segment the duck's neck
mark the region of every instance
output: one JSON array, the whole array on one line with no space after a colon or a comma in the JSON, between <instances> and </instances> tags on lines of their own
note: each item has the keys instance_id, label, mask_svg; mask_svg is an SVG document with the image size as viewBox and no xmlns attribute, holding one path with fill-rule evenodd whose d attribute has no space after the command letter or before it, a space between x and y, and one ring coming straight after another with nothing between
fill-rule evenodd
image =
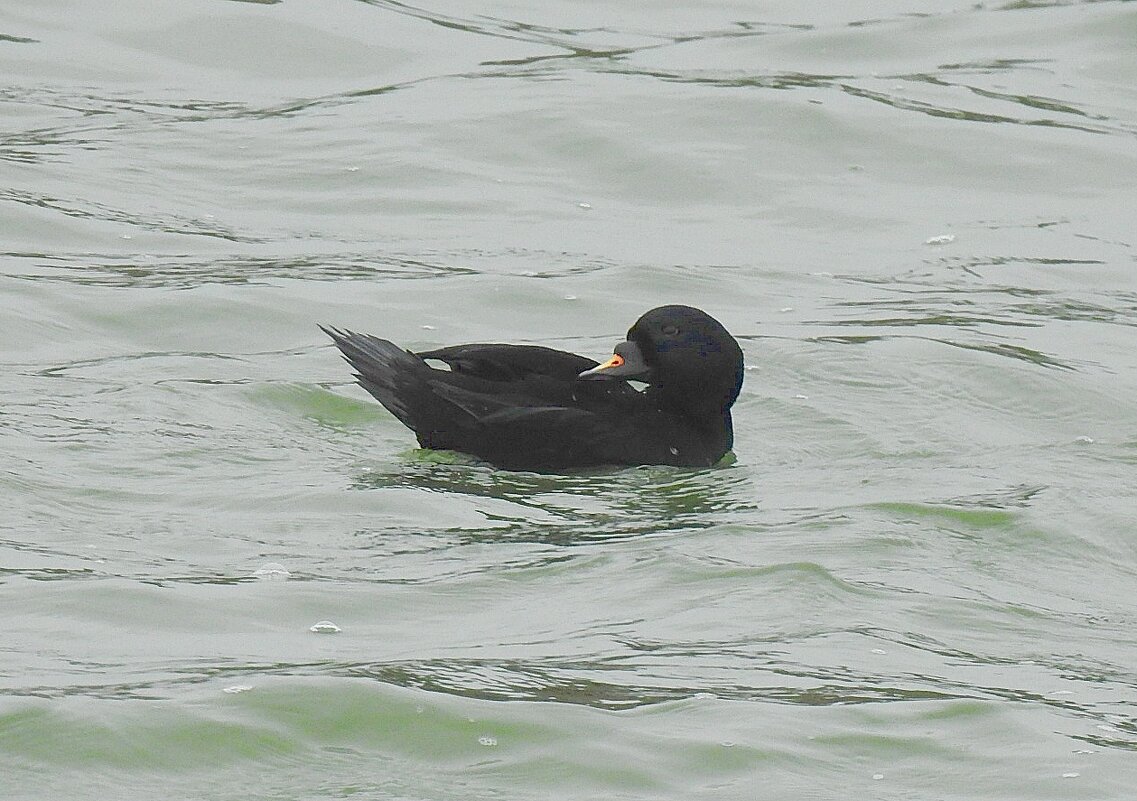
<instances>
[{"instance_id":1,"label":"duck's neck","mask_svg":"<svg viewBox=\"0 0 1137 801\"><path fill-rule=\"evenodd\" d=\"M651 386L645 392L661 410L684 417L701 424L724 424L729 430L731 425L730 405L692 392L671 392L665 387Z\"/></svg>"}]
</instances>

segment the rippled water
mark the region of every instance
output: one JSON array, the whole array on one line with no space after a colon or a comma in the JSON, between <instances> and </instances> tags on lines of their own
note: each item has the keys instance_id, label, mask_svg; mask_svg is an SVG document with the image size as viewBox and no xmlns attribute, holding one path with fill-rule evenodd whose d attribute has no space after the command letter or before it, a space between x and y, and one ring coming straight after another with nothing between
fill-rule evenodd
<instances>
[{"instance_id":1,"label":"rippled water","mask_svg":"<svg viewBox=\"0 0 1137 801\"><path fill-rule=\"evenodd\" d=\"M6 798L743 799L1130 799L1137 777L1136 638L1137 292L1133 212L1137 199L1137 5L1128 2L596 3L407 5L395 2L6 2L0 8L0 439L0 609L0 796ZM706 307L742 340L749 368L736 413L736 461L708 472L649 468L550 477L504 472L413 449L413 437L354 384L317 322L374 332L412 347L487 340L543 343L601 357L645 308L676 300Z\"/></svg>"}]
</instances>

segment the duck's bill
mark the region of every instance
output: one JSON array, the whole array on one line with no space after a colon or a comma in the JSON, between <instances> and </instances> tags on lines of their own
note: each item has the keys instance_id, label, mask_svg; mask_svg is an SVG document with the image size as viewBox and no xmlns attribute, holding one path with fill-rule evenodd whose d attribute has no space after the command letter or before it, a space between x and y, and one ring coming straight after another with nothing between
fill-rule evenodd
<instances>
[{"instance_id":1,"label":"duck's bill","mask_svg":"<svg viewBox=\"0 0 1137 801\"><path fill-rule=\"evenodd\" d=\"M613 356L607 361L594 368L581 372L578 378L591 379L616 378L621 379L643 380L647 378L650 372L650 368L645 362L639 347L633 342L621 342L614 350Z\"/></svg>"}]
</instances>

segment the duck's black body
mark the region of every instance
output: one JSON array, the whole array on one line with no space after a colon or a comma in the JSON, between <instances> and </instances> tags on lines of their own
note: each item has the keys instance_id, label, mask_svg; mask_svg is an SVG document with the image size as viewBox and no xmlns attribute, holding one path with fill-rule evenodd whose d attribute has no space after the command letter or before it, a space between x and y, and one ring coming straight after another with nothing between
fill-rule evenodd
<instances>
[{"instance_id":1,"label":"duck's black body","mask_svg":"<svg viewBox=\"0 0 1137 801\"><path fill-rule=\"evenodd\" d=\"M589 466L657 464L710 467L733 447L730 409L742 385L743 357L737 342L717 321L692 306L664 306L648 312L628 331L628 341L616 346L616 355L604 365L582 356L543 347L496 344L458 345L415 354L374 336L324 328L356 372L359 384L416 434L421 447L462 451L506 469L552 472ZM642 380L650 385L640 393L623 379ZM451 370L433 369L425 360L444 361Z\"/></svg>"}]
</instances>

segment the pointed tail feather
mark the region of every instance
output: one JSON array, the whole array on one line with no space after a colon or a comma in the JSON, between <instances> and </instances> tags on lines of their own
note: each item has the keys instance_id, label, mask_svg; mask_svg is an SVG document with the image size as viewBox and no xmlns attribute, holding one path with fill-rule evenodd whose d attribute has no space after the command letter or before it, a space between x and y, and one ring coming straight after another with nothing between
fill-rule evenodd
<instances>
[{"instance_id":1,"label":"pointed tail feather","mask_svg":"<svg viewBox=\"0 0 1137 801\"><path fill-rule=\"evenodd\" d=\"M404 424L413 430L418 430L413 410L407 405L413 394L415 386L423 381L422 370L430 370L420 358L389 341L369 335L322 326L321 330L331 338L343 356L354 369L359 384Z\"/></svg>"}]
</instances>

